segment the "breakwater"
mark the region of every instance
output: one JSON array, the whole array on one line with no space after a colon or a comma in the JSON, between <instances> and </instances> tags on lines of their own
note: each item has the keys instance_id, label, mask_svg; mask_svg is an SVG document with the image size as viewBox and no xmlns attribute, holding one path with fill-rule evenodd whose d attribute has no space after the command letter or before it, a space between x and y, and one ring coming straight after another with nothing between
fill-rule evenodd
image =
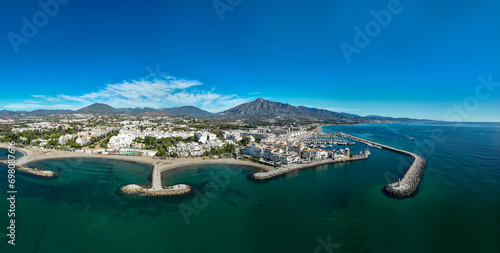
<instances>
[{"instance_id":1,"label":"breakwater","mask_svg":"<svg viewBox=\"0 0 500 253\"><path fill-rule=\"evenodd\" d=\"M21 166L16 164L15 168L19 171L30 174L43 177L53 177L57 175L57 173L53 171L37 169L38 168L30 168ZM9 165L9 163L5 160L0 161L0 162L6 165Z\"/></svg>"},{"instance_id":2,"label":"breakwater","mask_svg":"<svg viewBox=\"0 0 500 253\"><path fill-rule=\"evenodd\" d=\"M396 182L384 186L383 191L392 196L397 197L405 197L412 194L418 187L420 182L423 171L426 165L426 160L422 157L414 153L395 148L385 145L366 140L348 134L342 133L342 135L348 138L369 145L367 144L375 145L388 150L401 154L405 155L411 158L413 162L408 169L402 179L401 179Z\"/></svg>"},{"instance_id":3,"label":"breakwater","mask_svg":"<svg viewBox=\"0 0 500 253\"><path fill-rule=\"evenodd\" d=\"M159 167L157 163L155 163L152 172L152 188L145 188L138 185L134 184L127 185L121 188L122 193L127 194L133 195L148 196L166 196L181 195L189 193L191 191L191 187L187 185L183 184L179 184L171 186L166 187L162 187L162 183L161 174Z\"/></svg>"},{"instance_id":4,"label":"breakwater","mask_svg":"<svg viewBox=\"0 0 500 253\"><path fill-rule=\"evenodd\" d=\"M131 184L121 188L122 193L131 195L148 196L170 196L187 194L187 193L191 192L191 187L187 185L183 184L179 184L163 188L157 189L149 188L145 188L135 184Z\"/></svg>"},{"instance_id":5,"label":"breakwater","mask_svg":"<svg viewBox=\"0 0 500 253\"><path fill-rule=\"evenodd\" d=\"M17 169L20 171L38 176L45 177L52 177L56 176L57 173L53 171L45 170L40 170L36 168L31 168L19 166L17 166Z\"/></svg>"},{"instance_id":6,"label":"breakwater","mask_svg":"<svg viewBox=\"0 0 500 253\"><path fill-rule=\"evenodd\" d=\"M322 165L334 163L340 163L366 159L369 157L369 153L364 155L356 155L352 157L348 157L333 159L327 159L316 161L306 163L287 165L271 171L263 172L259 172L252 175L252 178L256 179L261 180L267 179L285 174L290 172Z\"/></svg>"}]
</instances>

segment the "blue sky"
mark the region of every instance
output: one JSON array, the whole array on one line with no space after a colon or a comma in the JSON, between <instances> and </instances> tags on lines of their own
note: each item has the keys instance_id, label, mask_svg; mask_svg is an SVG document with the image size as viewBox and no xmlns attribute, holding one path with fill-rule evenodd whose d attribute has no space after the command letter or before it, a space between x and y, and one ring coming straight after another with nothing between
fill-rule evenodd
<instances>
[{"instance_id":1,"label":"blue sky","mask_svg":"<svg viewBox=\"0 0 500 253\"><path fill-rule=\"evenodd\" d=\"M42 0L49 8L34 1L7 1L0 12L2 38L0 42L0 82L4 91L0 95L0 109L17 110L80 108L95 102L104 102L116 107L170 107L190 104L215 112L261 97L275 101L364 115L396 116L461 121L500 121L500 17L500 1L427 1L423 0L389 1L296 1L290 0L260 1L238 0L100 1ZM349 45L352 51L343 52L341 45ZM31 23L37 31L28 29Z\"/></svg>"}]
</instances>

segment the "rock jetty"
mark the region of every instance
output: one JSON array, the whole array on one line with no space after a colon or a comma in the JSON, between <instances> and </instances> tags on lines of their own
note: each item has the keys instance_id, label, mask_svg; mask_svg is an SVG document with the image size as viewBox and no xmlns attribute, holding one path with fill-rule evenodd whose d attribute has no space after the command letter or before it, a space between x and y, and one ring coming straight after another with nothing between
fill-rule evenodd
<instances>
[{"instance_id":1,"label":"rock jetty","mask_svg":"<svg viewBox=\"0 0 500 253\"><path fill-rule=\"evenodd\" d=\"M40 170L35 168L31 168L19 166L17 166L17 169L20 171L38 176L45 177L53 177L57 175L57 173L53 171L45 170Z\"/></svg>"},{"instance_id":2,"label":"rock jetty","mask_svg":"<svg viewBox=\"0 0 500 253\"><path fill-rule=\"evenodd\" d=\"M409 152L373 142L350 135L342 133L342 135L350 139L363 143L368 144L375 145L388 150L401 154L408 156L412 159L413 162L408 169L402 179L398 180L398 182L392 183L384 186L383 191L389 195L395 197L400 198L405 197L410 195L416 191L419 185L423 171L426 165L426 160L422 157L414 153Z\"/></svg>"},{"instance_id":3,"label":"rock jetty","mask_svg":"<svg viewBox=\"0 0 500 253\"><path fill-rule=\"evenodd\" d=\"M290 172L322 165L334 163L340 163L366 159L370 156L367 154L365 155L356 155L352 157L348 157L335 159L328 159L310 162L306 163L287 165L271 171L265 172L259 172L252 175L252 178L259 180L269 179L270 178L285 174Z\"/></svg>"},{"instance_id":4,"label":"rock jetty","mask_svg":"<svg viewBox=\"0 0 500 253\"><path fill-rule=\"evenodd\" d=\"M121 188L122 193L130 195L149 196L170 196L187 194L187 193L191 192L191 187L187 185L183 184L179 184L171 186L164 188L157 189L149 188L145 188L135 184L131 184L125 186Z\"/></svg>"}]
</instances>

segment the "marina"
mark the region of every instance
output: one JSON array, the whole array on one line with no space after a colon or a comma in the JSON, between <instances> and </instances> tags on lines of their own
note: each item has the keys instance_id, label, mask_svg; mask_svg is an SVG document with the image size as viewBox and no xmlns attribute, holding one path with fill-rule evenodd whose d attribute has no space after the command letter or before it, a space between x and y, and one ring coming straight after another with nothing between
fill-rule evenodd
<instances>
[{"instance_id":1,"label":"marina","mask_svg":"<svg viewBox=\"0 0 500 253\"><path fill-rule=\"evenodd\" d=\"M396 182L384 186L383 191L391 196L400 198L408 196L414 193L418 187L424 169L426 165L425 159L417 154L367 140L340 132L341 133L336 133L320 134L320 136L314 137L310 137L306 143L304 144L322 148L332 145L338 145L338 143L355 143L344 140L344 137L365 144L369 147L388 150L405 155L411 158L413 162L408 169L402 179L400 179ZM282 166L275 170L264 172L259 172L252 175L252 178L259 180L270 179L290 172L321 165L333 163L342 163L366 159L370 156L370 151L364 151L358 155L355 155L351 157L347 157L328 159L291 164Z\"/></svg>"},{"instance_id":2,"label":"marina","mask_svg":"<svg viewBox=\"0 0 500 253\"><path fill-rule=\"evenodd\" d=\"M328 133L318 132L320 133L315 132L303 140L304 145L310 148L333 148L334 146L349 145L354 145L355 143L356 142L345 140L340 133Z\"/></svg>"}]
</instances>

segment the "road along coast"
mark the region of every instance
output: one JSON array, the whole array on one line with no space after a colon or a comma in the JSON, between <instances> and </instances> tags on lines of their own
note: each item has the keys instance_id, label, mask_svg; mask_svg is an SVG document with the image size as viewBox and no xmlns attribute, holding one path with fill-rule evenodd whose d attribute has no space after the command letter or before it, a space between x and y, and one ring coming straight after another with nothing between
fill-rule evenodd
<instances>
[{"instance_id":1,"label":"road along coast","mask_svg":"<svg viewBox=\"0 0 500 253\"><path fill-rule=\"evenodd\" d=\"M412 163L409 168L406 172L402 179L398 180L398 182L392 183L384 186L383 191L389 195L395 197L400 198L405 197L410 195L416 191L419 185L423 171L426 165L426 160L422 157L414 153L395 148L385 145L377 143L353 136L348 134L342 133L342 135L352 140L367 144L378 146L385 149L401 154L408 156L412 159Z\"/></svg>"}]
</instances>

